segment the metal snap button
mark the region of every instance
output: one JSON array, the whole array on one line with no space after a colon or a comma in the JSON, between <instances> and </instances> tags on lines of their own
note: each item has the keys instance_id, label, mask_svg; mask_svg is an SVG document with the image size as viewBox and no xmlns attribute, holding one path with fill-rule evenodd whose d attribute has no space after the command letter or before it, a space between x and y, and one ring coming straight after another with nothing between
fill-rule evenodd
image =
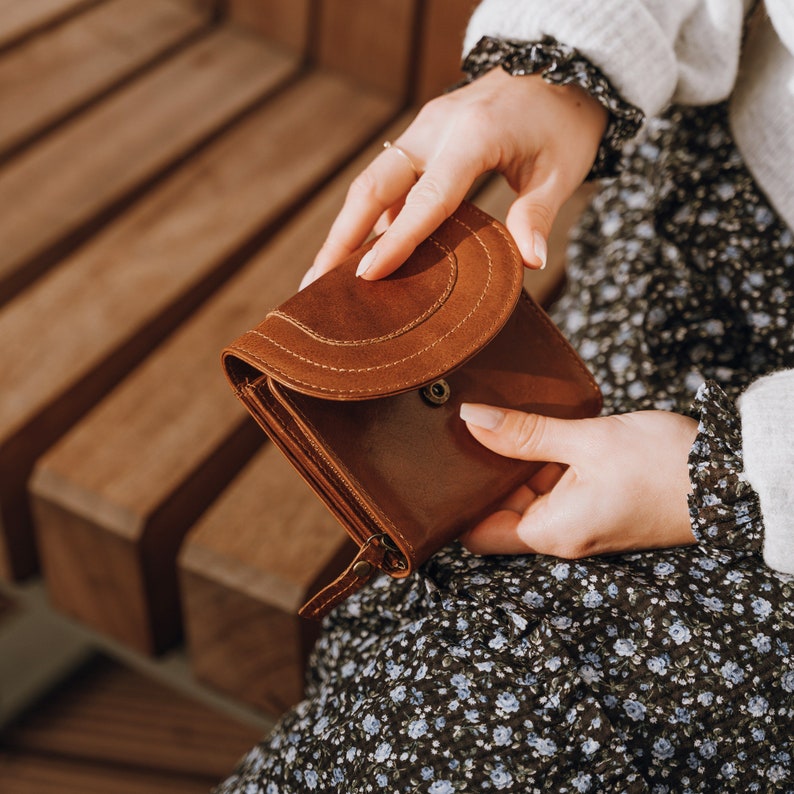
<instances>
[{"instance_id":1,"label":"metal snap button","mask_svg":"<svg viewBox=\"0 0 794 794\"><path fill-rule=\"evenodd\" d=\"M451 390L448 383L445 380L441 379L422 388L421 393L422 397L428 402L434 405L441 405L448 401L451 395Z\"/></svg>"},{"instance_id":2,"label":"metal snap button","mask_svg":"<svg viewBox=\"0 0 794 794\"><path fill-rule=\"evenodd\" d=\"M365 578L371 574L372 568L372 564L365 560L360 560L354 564L353 568L353 572L357 577L361 578Z\"/></svg>"}]
</instances>

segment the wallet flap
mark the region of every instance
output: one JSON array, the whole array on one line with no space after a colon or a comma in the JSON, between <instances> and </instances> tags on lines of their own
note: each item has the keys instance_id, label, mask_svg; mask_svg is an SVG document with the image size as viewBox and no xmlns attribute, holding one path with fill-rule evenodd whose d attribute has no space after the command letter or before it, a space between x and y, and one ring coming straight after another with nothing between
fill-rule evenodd
<instances>
[{"instance_id":1,"label":"wallet flap","mask_svg":"<svg viewBox=\"0 0 794 794\"><path fill-rule=\"evenodd\" d=\"M356 400L403 393L428 384L470 359L494 337L509 318L521 292L523 271L520 253L502 225L466 202L414 251L404 265L386 279L370 282L355 277L359 261L370 245L271 312L258 327L246 333L224 350L223 360L228 377L237 387L265 374L300 393L327 399Z\"/></svg>"}]
</instances>

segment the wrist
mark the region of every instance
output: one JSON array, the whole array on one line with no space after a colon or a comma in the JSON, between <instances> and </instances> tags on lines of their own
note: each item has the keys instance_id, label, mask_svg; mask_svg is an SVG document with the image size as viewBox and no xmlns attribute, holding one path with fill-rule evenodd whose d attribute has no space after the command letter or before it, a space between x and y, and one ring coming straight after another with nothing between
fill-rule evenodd
<instances>
[{"instance_id":1,"label":"wrist","mask_svg":"<svg viewBox=\"0 0 794 794\"><path fill-rule=\"evenodd\" d=\"M605 125L602 129L594 165L588 178L612 177L618 170L624 144L635 137L644 122L644 115L640 109L628 103L599 69L575 48L562 43L550 36L543 36L539 40L527 41L489 36L483 36L467 54L463 64L467 83L493 71L503 71L516 76L539 75L547 82L559 86L578 87L591 99L600 104L606 110Z\"/></svg>"}]
</instances>

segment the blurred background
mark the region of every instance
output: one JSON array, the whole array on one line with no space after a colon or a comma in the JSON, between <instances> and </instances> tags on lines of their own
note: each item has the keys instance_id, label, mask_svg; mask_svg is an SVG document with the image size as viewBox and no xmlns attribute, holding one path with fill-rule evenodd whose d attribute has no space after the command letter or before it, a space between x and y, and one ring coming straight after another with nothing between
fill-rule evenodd
<instances>
[{"instance_id":1,"label":"blurred background","mask_svg":"<svg viewBox=\"0 0 794 794\"><path fill-rule=\"evenodd\" d=\"M0 0L0 790L6 794L37 792L206 792L302 693L302 671L315 631L296 617L296 609L350 555L343 532L247 416L226 385L219 363L219 350L295 291L356 174L407 125L420 104L458 81L462 34L474 0ZM546 303L559 287L565 226L586 199L576 196L552 240L549 268L526 283ZM503 218L510 196L502 181L484 179L471 198L489 213Z\"/></svg>"}]
</instances>

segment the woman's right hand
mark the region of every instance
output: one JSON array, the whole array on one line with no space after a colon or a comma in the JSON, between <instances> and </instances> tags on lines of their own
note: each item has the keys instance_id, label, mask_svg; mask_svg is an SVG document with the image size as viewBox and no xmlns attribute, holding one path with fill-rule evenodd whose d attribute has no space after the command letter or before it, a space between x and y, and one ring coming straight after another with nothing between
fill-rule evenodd
<instances>
[{"instance_id":1,"label":"woman's right hand","mask_svg":"<svg viewBox=\"0 0 794 794\"><path fill-rule=\"evenodd\" d=\"M357 274L370 281L395 271L410 255L416 246L452 214L479 175L494 170L502 173L518 195L507 214L506 223L528 267L539 268L545 264L548 237L557 211L586 177L593 164L607 121L607 111L580 87L551 85L538 75L512 76L498 67L469 84L427 103L395 144L406 153L422 176L418 177L401 152L386 148L352 183L343 206L304 281L302 287L334 268L365 242L372 230L385 232L362 262Z\"/></svg>"}]
</instances>

